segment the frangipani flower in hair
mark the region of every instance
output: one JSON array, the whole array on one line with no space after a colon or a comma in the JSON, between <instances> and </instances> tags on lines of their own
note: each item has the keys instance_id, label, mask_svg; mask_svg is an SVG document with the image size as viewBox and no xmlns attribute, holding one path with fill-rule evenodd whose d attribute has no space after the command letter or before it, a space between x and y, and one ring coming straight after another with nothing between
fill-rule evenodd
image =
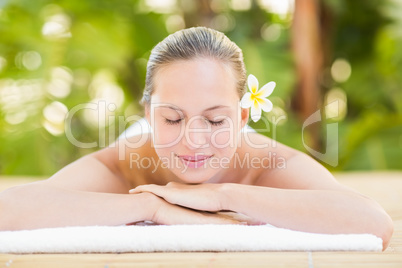
<instances>
[{"instance_id":1,"label":"frangipani flower in hair","mask_svg":"<svg viewBox=\"0 0 402 268\"><path fill-rule=\"evenodd\" d=\"M262 109L264 112L268 112L272 110L273 106L272 102L266 98L272 93L276 85L276 83L272 81L266 84L260 89L258 91L258 80L254 75L250 74L248 77L248 87L250 91L245 94L242 98L240 104L242 108L251 108L251 119L256 123L261 117Z\"/></svg>"}]
</instances>

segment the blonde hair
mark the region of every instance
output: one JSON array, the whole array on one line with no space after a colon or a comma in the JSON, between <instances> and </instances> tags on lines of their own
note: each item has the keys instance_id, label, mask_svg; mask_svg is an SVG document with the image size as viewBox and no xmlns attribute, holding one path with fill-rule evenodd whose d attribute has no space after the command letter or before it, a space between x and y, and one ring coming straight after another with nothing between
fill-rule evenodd
<instances>
[{"instance_id":1,"label":"blonde hair","mask_svg":"<svg viewBox=\"0 0 402 268\"><path fill-rule=\"evenodd\" d=\"M237 91L240 98L246 93L246 72L243 60L243 55L241 49L233 42L221 32L205 27L194 27L178 31L168 36L162 41L155 46L151 52L147 66L146 79L146 83L142 98L140 103L145 106L150 104L151 96L154 91L154 78L156 73L160 68L178 60L190 60L199 57L209 57L213 59L219 60L232 67L233 72L237 80Z\"/></svg>"}]
</instances>

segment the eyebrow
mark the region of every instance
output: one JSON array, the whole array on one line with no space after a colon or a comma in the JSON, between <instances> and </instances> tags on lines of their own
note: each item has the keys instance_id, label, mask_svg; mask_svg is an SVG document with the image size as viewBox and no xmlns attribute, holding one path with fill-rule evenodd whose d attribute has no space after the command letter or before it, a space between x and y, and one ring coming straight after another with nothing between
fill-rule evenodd
<instances>
[{"instance_id":1,"label":"eyebrow","mask_svg":"<svg viewBox=\"0 0 402 268\"><path fill-rule=\"evenodd\" d=\"M230 106L222 105L217 105L210 107L204 110L203 113L206 112L213 110L224 108L230 108ZM186 115L185 111L184 111L181 109L175 106L167 104L163 104L161 105L160 106L160 107L164 107L169 108L174 110L184 112L182 113Z\"/></svg>"}]
</instances>

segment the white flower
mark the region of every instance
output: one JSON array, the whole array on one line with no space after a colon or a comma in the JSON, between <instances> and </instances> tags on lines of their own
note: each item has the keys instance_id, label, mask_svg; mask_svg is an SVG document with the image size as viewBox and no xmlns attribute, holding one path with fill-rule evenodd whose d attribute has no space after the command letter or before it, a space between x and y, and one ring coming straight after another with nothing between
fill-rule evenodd
<instances>
[{"instance_id":1,"label":"white flower","mask_svg":"<svg viewBox=\"0 0 402 268\"><path fill-rule=\"evenodd\" d=\"M256 123L261 117L261 110L268 112L272 110L273 106L272 102L266 98L272 93L276 85L276 83L272 81L266 84L260 89L258 91L258 80L254 75L250 74L248 77L248 87L250 91L245 94L242 98L240 104L241 108L247 108L251 107L251 119Z\"/></svg>"}]
</instances>

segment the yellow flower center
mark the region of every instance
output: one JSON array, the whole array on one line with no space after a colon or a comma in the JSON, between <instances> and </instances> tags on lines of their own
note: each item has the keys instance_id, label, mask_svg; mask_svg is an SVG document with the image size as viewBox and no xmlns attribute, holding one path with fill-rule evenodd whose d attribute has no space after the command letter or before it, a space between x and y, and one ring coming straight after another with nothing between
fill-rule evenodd
<instances>
[{"instance_id":1,"label":"yellow flower center","mask_svg":"<svg viewBox=\"0 0 402 268\"><path fill-rule=\"evenodd\" d=\"M251 99L254 103L254 101L259 101L259 99L261 99L260 95L262 94L260 94L252 93L251 95Z\"/></svg>"},{"instance_id":2,"label":"yellow flower center","mask_svg":"<svg viewBox=\"0 0 402 268\"><path fill-rule=\"evenodd\" d=\"M250 97L253 102L257 99L256 98L255 94L251 94L251 97Z\"/></svg>"}]
</instances>

